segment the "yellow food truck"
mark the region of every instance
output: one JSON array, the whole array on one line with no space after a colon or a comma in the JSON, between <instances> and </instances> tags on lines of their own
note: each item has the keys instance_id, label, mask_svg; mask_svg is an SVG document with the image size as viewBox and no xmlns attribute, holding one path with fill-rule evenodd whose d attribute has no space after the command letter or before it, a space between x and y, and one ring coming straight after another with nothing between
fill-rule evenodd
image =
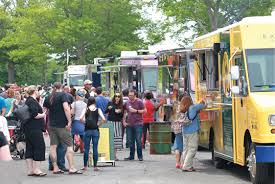
<instances>
[{"instance_id":1,"label":"yellow food truck","mask_svg":"<svg viewBox=\"0 0 275 184\"><path fill-rule=\"evenodd\" d=\"M247 166L251 179L252 183L265 183L269 175L274 173L275 151L275 18L271 16L263 17L248 17L237 23L202 36L195 39L193 52L196 54L195 63L195 96L197 102L205 98L208 104L207 108L200 112L200 121L201 125L200 138L200 146L208 148L212 151L212 158L217 168L222 168L225 163L229 161L243 166Z\"/></svg>"}]
</instances>

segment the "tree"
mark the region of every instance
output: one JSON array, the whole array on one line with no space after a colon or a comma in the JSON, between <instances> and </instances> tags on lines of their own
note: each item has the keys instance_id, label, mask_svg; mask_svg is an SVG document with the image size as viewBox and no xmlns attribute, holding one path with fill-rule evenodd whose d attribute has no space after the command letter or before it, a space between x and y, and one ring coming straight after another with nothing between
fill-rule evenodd
<instances>
[{"instance_id":1,"label":"tree","mask_svg":"<svg viewBox=\"0 0 275 184\"><path fill-rule=\"evenodd\" d=\"M100 0L102 1L94 0L74 0L70 1L58 0L55 3L55 10L58 15L57 29L53 30L52 35L54 42L54 46L59 55L63 58L68 48L70 52L70 59L77 64L81 64L90 63L94 57L104 57L110 55L118 54L122 49L137 49L142 44L142 40L138 36L137 30L142 26L142 17L135 11L135 7L130 0Z\"/></svg>"},{"instance_id":2,"label":"tree","mask_svg":"<svg viewBox=\"0 0 275 184\"><path fill-rule=\"evenodd\" d=\"M226 26L238 21L245 17L250 16L255 16L270 15L273 8L275 4L274 0L214 0L154 0L149 2L152 4L155 4L159 9L163 11L166 16L168 16L171 25L177 24L179 28L178 32L181 33L186 31L192 29L199 35L204 34L208 32L216 30L218 28Z\"/></svg>"},{"instance_id":3,"label":"tree","mask_svg":"<svg viewBox=\"0 0 275 184\"><path fill-rule=\"evenodd\" d=\"M5 68L7 67L7 63L9 63L9 67L12 65L8 55L9 49L5 47L1 47L3 48L0 48L0 67L1 65L0 71L1 75L0 79L1 81L0 83L5 83L8 81L7 76L7 73ZM11 25L11 21L9 16L5 10L5 7L0 7L0 42L4 39L7 33L7 30L10 29ZM9 79L12 79L13 77L13 73L10 73L12 74L8 76Z\"/></svg>"},{"instance_id":4,"label":"tree","mask_svg":"<svg viewBox=\"0 0 275 184\"><path fill-rule=\"evenodd\" d=\"M5 28L4 34L0 39L0 52L5 52L6 62L13 65L9 69L9 75L11 75L16 71L16 77L23 82L47 82L48 76L48 60L52 58L64 69L67 49L69 51L71 64L82 64L91 63L94 57L102 57L114 55L118 55L121 50L136 50L143 44L143 40L139 38L138 31L144 24L143 18L137 10L139 7L131 0L55 0L0 0L0 6L10 22L10 26ZM37 77L33 80L30 80L25 77ZM12 82L15 80L11 77L8 82Z\"/></svg>"},{"instance_id":5,"label":"tree","mask_svg":"<svg viewBox=\"0 0 275 184\"><path fill-rule=\"evenodd\" d=\"M42 62L47 60L50 48L45 37L46 37L48 28L50 28L52 15L49 8L49 4L36 0L30 1L23 0L19 0L15 2L11 1L9 5L6 0L3 4L7 7L5 9L10 18L11 22L11 26L5 30L6 34L0 42L0 46L1 50L6 48L8 57L9 58L8 63L9 83L13 83L15 81L14 77L15 69L19 70L22 68L14 66L19 64L23 64L27 63L31 69L31 65L42 63ZM33 76L30 71L28 74L29 78ZM13 8L8 9L9 6L12 6Z\"/></svg>"}]
</instances>

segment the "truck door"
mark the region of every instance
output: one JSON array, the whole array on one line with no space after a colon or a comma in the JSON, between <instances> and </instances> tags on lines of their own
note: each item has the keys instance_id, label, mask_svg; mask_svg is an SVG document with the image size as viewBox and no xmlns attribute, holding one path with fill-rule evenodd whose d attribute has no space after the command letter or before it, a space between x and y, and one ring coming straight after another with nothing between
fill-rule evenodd
<instances>
[{"instance_id":1,"label":"truck door","mask_svg":"<svg viewBox=\"0 0 275 184\"><path fill-rule=\"evenodd\" d=\"M222 95L222 122L223 148L222 152L224 154L219 156L223 158L230 161L233 161L233 133L232 104L232 98L230 88L230 81L231 83L230 74L230 68L228 52L224 52L222 55L222 91L221 89Z\"/></svg>"},{"instance_id":2,"label":"truck door","mask_svg":"<svg viewBox=\"0 0 275 184\"><path fill-rule=\"evenodd\" d=\"M243 86L246 85L246 80L245 67L243 59L241 55L237 55L234 57L234 61L235 65L239 66L240 70L240 78L236 83L235 85L239 86L241 90L241 94L239 95L234 95L233 99L233 103L234 111L233 109L234 117L234 140L233 144L234 148L234 162L243 165L245 156L244 149L244 136L247 125L247 94L246 88Z\"/></svg>"}]
</instances>

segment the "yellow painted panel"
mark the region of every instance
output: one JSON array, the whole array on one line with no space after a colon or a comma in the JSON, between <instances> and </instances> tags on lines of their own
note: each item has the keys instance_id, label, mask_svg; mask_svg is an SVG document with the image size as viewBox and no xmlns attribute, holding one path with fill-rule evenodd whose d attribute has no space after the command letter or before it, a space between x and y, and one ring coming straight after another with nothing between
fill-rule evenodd
<instances>
[{"instance_id":1,"label":"yellow painted panel","mask_svg":"<svg viewBox=\"0 0 275 184\"><path fill-rule=\"evenodd\" d=\"M98 161L110 161L110 141L109 132L109 128L99 128L100 133L100 137L98 145ZM89 158L89 167L93 165L93 161L92 146L90 147Z\"/></svg>"},{"instance_id":2,"label":"yellow painted panel","mask_svg":"<svg viewBox=\"0 0 275 184\"><path fill-rule=\"evenodd\" d=\"M238 49L242 49L242 40L240 26L236 26L238 27L232 27L234 28L230 29L230 48L231 54L229 55L233 55L237 48Z\"/></svg>"},{"instance_id":3,"label":"yellow painted panel","mask_svg":"<svg viewBox=\"0 0 275 184\"><path fill-rule=\"evenodd\" d=\"M111 160L110 159L110 143L109 139L110 141L109 134L109 128L99 128L100 132L100 137L98 145L99 161Z\"/></svg>"},{"instance_id":4,"label":"yellow painted panel","mask_svg":"<svg viewBox=\"0 0 275 184\"><path fill-rule=\"evenodd\" d=\"M215 43L219 43L220 41L220 33L218 33L216 34L211 36L197 41L194 44L194 48L198 48L196 49L202 48L206 48L213 47L214 42Z\"/></svg>"},{"instance_id":5,"label":"yellow painted panel","mask_svg":"<svg viewBox=\"0 0 275 184\"><path fill-rule=\"evenodd\" d=\"M250 24L248 25L241 25L241 30L243 41L243 47L247 49L258 48L275 48L275 24Z\"/></svg>"},{"instance_id":6,"label":"yellow painted panel","mask_svg":"<svg viewBox=\"0 0 275 184\"><path fill-rule=\"evenodd\" d=\"M275 93L273 92L261 92L263 93L258 93L250 94L250 97L248 101L248 126L250 131L252 135L252 139L254 142L261 143L275 143L275 134L271 134L271 129L275 127L274 126L272 127L269 123L269 115L274 114L275 110L275 106L274 102L275 98Z\"/></svg>"}]
</instances>

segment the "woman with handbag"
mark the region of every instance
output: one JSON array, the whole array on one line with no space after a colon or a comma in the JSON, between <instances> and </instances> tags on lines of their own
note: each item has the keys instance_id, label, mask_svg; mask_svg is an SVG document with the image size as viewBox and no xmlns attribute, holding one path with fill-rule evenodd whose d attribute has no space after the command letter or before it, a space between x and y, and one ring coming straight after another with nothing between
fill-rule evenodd
<instances>
[{"instance_id":1,"label":"woman with handbag","mask_svg":"<svg viewBox=\"0 0 275 184\"><path fill-rule=\"evenodd\" d=\"M44 117L45 119L45 114L42 109L42 108L36 99L38 95L38 91L35 86L29 86L27 90L28 95L29 95L25 103L28 106L30 115L30 119L24 124L24 128L26 141L26 150L25 155L28 171L28 176L37 176L42 177L48 175L40 170L40 162L45 160L45 144L43 136L43 132L45 131L45 124Z\"/></svg>"},{"instance_id":2,"label":"woman with handbag","mask_svg":"<svg viewBox=\"0 0 275 184\"><path fill-rule=\"evenodd\" d=\"M203 99L199 104L193 104L192 100L190 96L184 96L181 101L180 110L181 113L185 113L185 117L183 119L183 129L184 145L184 149L182 159L183 164L182 169L183 171L187 172L191 172L196 171L193 166L193 160L196 154L198 148L199 134L200 126L198 116L198 114L200 110L205 108L207 106L206 105Z\"/></svg>"},{"instance_id":3,"label":"woman with handbag","mask_svg":"<svg viewBox=\"0 0 275 184\"><path fill-rule=\"evenodd\" d=\"M96 108L96 102L95 98L91 96L88 100L87 108L83 110L83 111L80 117L80 121L85 122L85 126L84 145L84 167L81 169L85 171L87 170L90 145L91 140L92 140L93 148L93 157L94 171L98 171L99 170L97 166L98 156L98 142L100 137L99 128L102 124L106 122L106 120L100 108ZM101 117L101 121L98 125L98 120L100 116Z\"/></svg>"},{"instance_id":4,"label":"woman with handbag","mask_svg":"<svg viewBox=\"0 0 275 184\"><path fill-rule=\"evenodd\" d=\"M173 114L176 115L172 117L174 117L171 124L172 131L174 132L175 136L174 146L173 146L175 151L176 161L176 167L177 169L181 169L182 166L181 159L182 154L183 150L183 141L182 126L183 128L182 116L185 114L180 111L180 103L173 108ZM179 98L179 102L181 100L183 96L180 96Z\"/></svg>"},{"instance_id":5,"label":"woman with handbag","mask_svg":"<svg viewBox=\"0 0 275 184\"><path fill-rule=\"evenodd\" d=\"M77 144L74 143L75 146L74 151L77 152L80 147L80 152L83 153L84 151L84 143L83 145L85 129L84 123L80 121L80 117L83 110L87 108L87 104L84 101L85 96L85 92L82 88L82 90L78 90L76 93L76 101L72 103L71 108L72 106L72 112L73 116L72 123L72 135L74 142L75 140L75 136L79 136L80 138L79 143Z\"/></svg>"}]
</instances>

